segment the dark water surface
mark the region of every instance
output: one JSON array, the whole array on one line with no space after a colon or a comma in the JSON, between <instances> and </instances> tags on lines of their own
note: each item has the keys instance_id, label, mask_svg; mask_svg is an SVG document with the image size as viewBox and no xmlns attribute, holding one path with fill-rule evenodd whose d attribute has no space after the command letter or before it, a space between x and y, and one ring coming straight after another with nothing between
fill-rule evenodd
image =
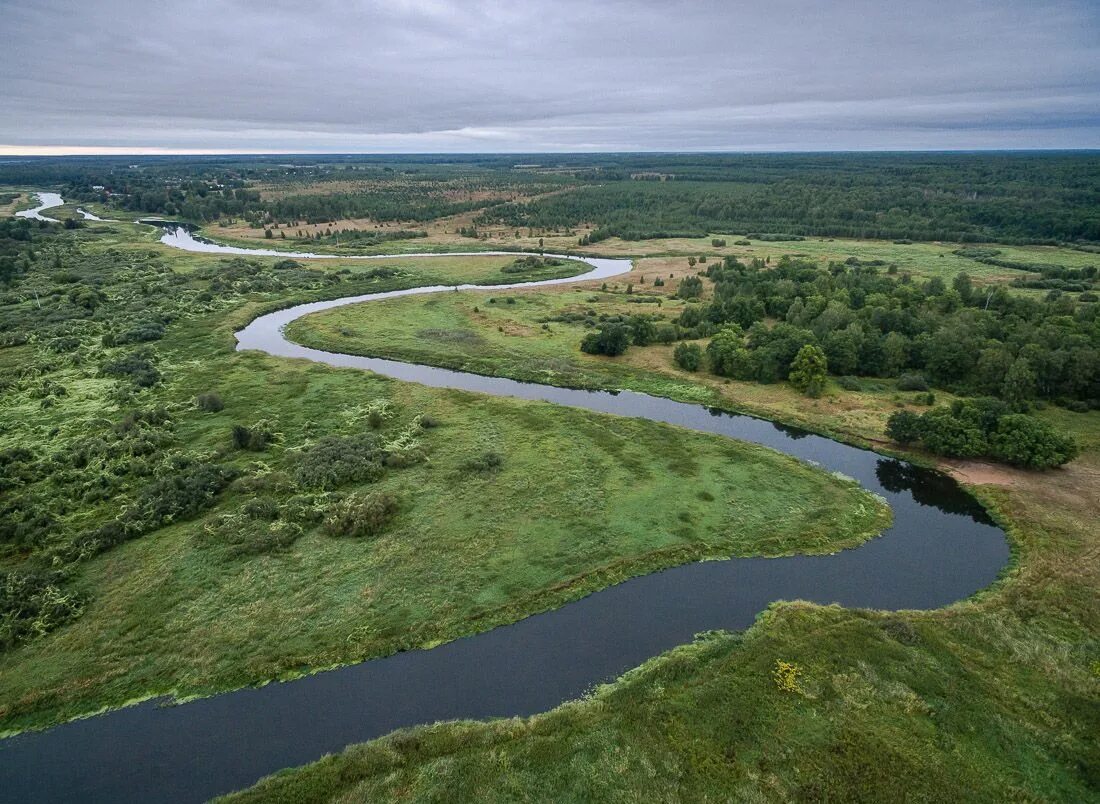
<instances>
[{"instance_id":1,"label":"dark water surface","mask_svg":"<svg viewBox=\"0 0 1100 804\"><path fill-rule=\"evenodd\" d=\"M180 705L155 701L0 741L0 801L194 802L250 785L266 773L303 763L404 726L447 719L523 715L545 711L706 630L745 628L772 600L795 599L881 609L935 608L964 598L992 582L1009 559L1008 541L971 496L943 474L757 419L632 392L590 392L531 384L385 360L327 353L290 343L281 334L286 323L312 311L373 298L450 290L443 286L303 305L258 318L238 334L239 348L369 370L426 385L539 400L613 414L643 418L760 444L852 477L890 502L896 523L884 535L857 548L826 556L726 560L690 564L630 580L554 610L428 650L411 651L287 682L236 691ZM629 261L586 259L594 269L582 278L606 278L629 270ZM180 230L165 236L180 239Z\"/></svg>"}]
</instances>

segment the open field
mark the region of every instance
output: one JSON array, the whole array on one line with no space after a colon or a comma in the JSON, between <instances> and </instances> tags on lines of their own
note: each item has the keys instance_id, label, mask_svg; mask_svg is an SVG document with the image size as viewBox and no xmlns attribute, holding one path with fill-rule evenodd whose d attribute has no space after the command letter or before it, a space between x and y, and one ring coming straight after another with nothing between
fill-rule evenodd
<instances>
[{"instance_id":1,"label":"open field","mask_svg":"<svg viewBox=\"0 0 1100 804\"><path fill-rule=\"evenodd\" d=\"M429 233L429 237L386 243L393 250L425 250L446 247L453 250L502 249L539 250L540 244L548 252L620 257L682 257L705 255L711 258L729 255L745 260L758 258L774 262L785 255L807 258L827 267L830 262L840 262L853 257L865 262L881 260L885 266L894 265L898 272L925 278L936 276L949 280L961 271L967 273L978 283L1005 281L1026 275L1021 271L984 264L953 253L961 244L916 242L909 244L845 238L809 238L799 241L774 242L750 241L751 245L737 246L738 236L725 234L695 238L664 238L628 241L612 238L590 246L579 246L577 238L592 228L579 228L569 235L539 234L529 235L525 229L516 238L514 229L494 228L483 231L489 237L480 240L459 235L457 230L471 223L473 212L465 215L421 225L414 223L376 223L369 220L343 220L331 224L331 229L420 229ZM1059 265L1067 268L1100 267L1100 255L1064 247L994 245L1002 259L1028 263ZM291 250L309 248L309 240L296 241L293 233L302 228L311 233L329 228L327 224L290 229L286 241L265 240L263 230L239 226L208 228L207 234L221 241L239 244ZM727 246L715 247L711 243L715 238L725 240Z\"/></svg>"}]
</instances>

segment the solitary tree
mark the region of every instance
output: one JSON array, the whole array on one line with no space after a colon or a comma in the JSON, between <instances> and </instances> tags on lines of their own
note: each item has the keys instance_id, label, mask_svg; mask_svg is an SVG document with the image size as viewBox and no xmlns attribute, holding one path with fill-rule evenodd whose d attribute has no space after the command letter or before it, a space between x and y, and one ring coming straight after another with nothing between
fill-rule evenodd
<instances>
[{"instance_id":1,"label":"solitary tree","mask_svg":"<svg viewBox=\"0 0 1100 804\"><path fill-rule=\"evenodd\" d=\"M811 344L805 344L798 352L791 364L789 375L789 381L796 388L808 396L815 397L820 396L825 386L828 364L826 356L820 348Z\"/></svg>"}]
</instances>

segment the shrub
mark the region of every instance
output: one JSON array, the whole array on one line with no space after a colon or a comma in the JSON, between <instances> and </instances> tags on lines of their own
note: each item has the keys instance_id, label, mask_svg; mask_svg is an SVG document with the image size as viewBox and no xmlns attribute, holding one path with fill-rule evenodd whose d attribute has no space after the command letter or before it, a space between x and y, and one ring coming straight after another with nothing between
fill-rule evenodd
<instances>
[{"instance_id":1,"label":"shrub","mask_svg":"<svg viewBox=\"0 0 1100 804\"><path fill-rule=\"evenodd\" d=\"M675 363L682 369L693 372L697 371L701 366L703 355L703 351L699 345L694 343L681 343L676 346L673 356Z\"/></svg>"},{"instance_id":2,"label":"shrub","mask_svg":"<svg viewBox=\"0 0 1100 804\"><path fill-rule=\"evenodd\" d=\"M895 412L889 417L886 427L886 434L895 442L901 444L909 444L919 440L922 432L920 415L912 412L903 410Z\"/></svg>"},{"instance_id":3,"label":"shrub","mask_svg":"<svg viewBox=\"0 0 1100 804\"><path fill-rule=\"evenodd\" d=\"M151 387L160 381L161 375L153 363L151 353L144 351L131 353L116 360L105 363L101 368L101 374L118 378L128 378L137 386L141 388Z\"/></svg>"},{"instance_id":4,"label":"shrub","mask_svg":"<svg viewBox=\"0 0 1100 804\"><path fill-rule=\"evenodd\" d=\"M322 439L299 455L294 471L295 480L303 487L330 490L351 483L373 482L379 479L385 471L382 465L384 455L378 436L369 432L346 437L329 436Z\"/></svg>"},{"instance_id":5,"label":"shrub","mask_svg":"<svg viewBox=\"0 0 1100 804\"><path fill-rule=\"evenodd\" d=\"M897 382L897 388L901 391L929 391L929 385L923 374L913 373L901 374Z\"/></svg>"},{"instance_id":6,"label":"shrub","mask_svg":"<svg viewBox=\"0 0 1100 804\"><path fill-rule=\"evenodd\" d=\"M205 412L218 412L224 409L224 404L219 394L211 391L200 394L195 399L196 405L199 409Z\"/></svg>"},{"instance_id":7,"label":"shrub","mask_svg":"<svg viewBox=\"0 0 1100 804\"><path fill-rule=\"evenodd\" d=\"M601 325L597 332L588 334L582 339L580 347L581 351L588 354L598 354L610 356L617 356L625 352L629 345L630 339L629 329L626 325L618 323Z\"/></svg>"},{"instance_id":8,"label":"shrub","mask_svg":"<svg viewBox=\"0 0 1100 804\"><path fill-rule=\"evenodd\" d=\"M239 449L254 451L263 451L275 440L275 435L266 423L261 423L251 427L238 424L233 425L231 433L233 446Z\"/></svg>"},{"instance_id":9,"label":"shrub","mask_svg":"<svg viewBox=\"0 0 1100 804\"><path fill-rule=\"evenodd\" d=\"M711 240L712 247L718 248L726 246L726 240L716 238Z\"/></svg>"},{"instance_id":10,"label":"shrub","mask_svg":"<svg viewBox=\"0 0 1100 804\"><path fill-rule=\"evenodd\" d=\"M777 660L773 673L773 679L778 689L784 692L801 693L802 689L799 683L798 678L801 673L801 669L797 664L779 660Z\"/></svg>"},{"instance_id":11,"label":"shrub","mask_svg":"<svg viewBox=\"0 0 1100 804\"><path fill-rule=\"evenodd\" d=\"M386 492L372 492L365 495L353 495L339 502L324 520L323 527L329 535L351 537L367 537L379 535L393 519L399 510L399 500L393 495Z\"/></svg>"},{"instance_id":12,"label":"shrub","mask_svg":"<svg viewBox=\"0 0 1100 804\"><path fill-rule=\"evenodd\" d=\"M467 473L480 473L485 474L497 471L504 465L503 456L494 451L489 450L474 458L468 460L462 464L461 468Z\"/></svg>"},{"instance_id":13,"label":"shrub","mask_svg":"<svg viewBox=\"0 0 1100 804\"><path fill-rule=\"evenodd\" d=\"M856 392L861 390L862 386L858 378L848 375L839 378L838 383L842 389L849 391Z\"/></svg>"}]
</instances>

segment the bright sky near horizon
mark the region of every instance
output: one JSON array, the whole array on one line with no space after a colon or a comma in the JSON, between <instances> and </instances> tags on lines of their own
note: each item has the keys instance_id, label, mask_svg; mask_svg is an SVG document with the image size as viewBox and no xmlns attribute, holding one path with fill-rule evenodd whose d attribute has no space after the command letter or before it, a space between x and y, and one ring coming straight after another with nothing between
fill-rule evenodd
<instances>
[{"instance_id":1,"label":"bright sky near horizon","mask_svg":"<svg viewBox=\"0 0 1100 804\"><path fill-rule=\"evenodd\" d=\"M461 152L1070 148L1100 148L1100 3L1090 0L977 0L886 2L680 2L537 0L531 2L403 0L380 2L201 0L0 2L0 154L219 152Z\"/></svg>"}]
</instances>

